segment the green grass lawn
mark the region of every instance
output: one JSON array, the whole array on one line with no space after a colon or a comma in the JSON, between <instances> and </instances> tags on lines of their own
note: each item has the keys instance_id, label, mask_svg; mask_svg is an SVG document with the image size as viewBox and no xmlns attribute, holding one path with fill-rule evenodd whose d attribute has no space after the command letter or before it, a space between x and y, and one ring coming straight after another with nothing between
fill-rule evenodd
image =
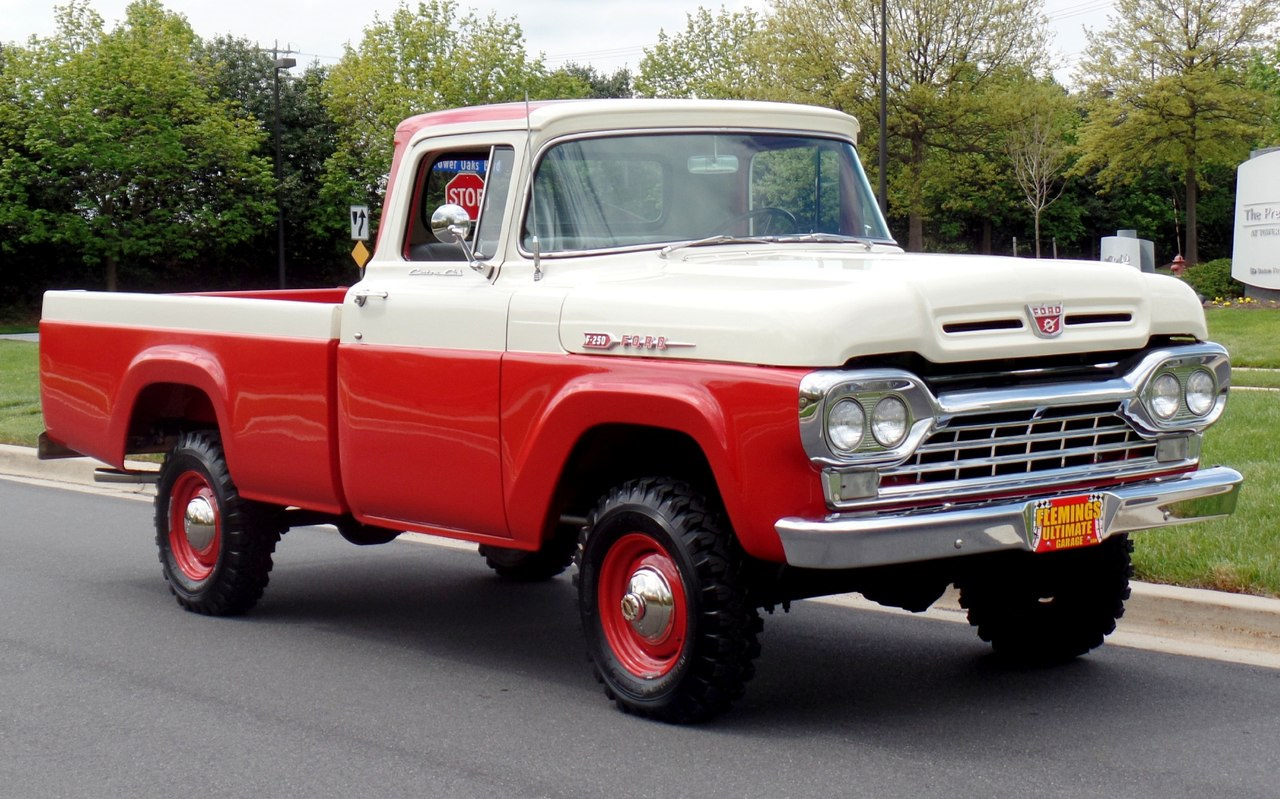
<instances>
[{"instance_id":1,"label":"green grass lawn","mask_svg":"<svg viewBox=\"0 0 1280 799\"><path fill-rule=\"evenodd\" d=\"M1280 459L1274 454L1280 450L1280 392L1240 391L1232 392L1225 417L1205 438L1203 463L1230 465L1245 474L1246 483L1236 514L1225 520L1136 534L1135 566L1140 580L1267 595L1280 596ZM34 446L38 433L43 429L38 396L38 346L32 343L0 341L0 443ZM1256 364L1271 359L1279 366L1278 345L1266 339L1267 325L1280 325L1280 312L1227 310L1211 314L1211 331L1233 351L1251 352ZM1237 385L1280 386L1280 374L1263 371L1241 371L1232 376Z\"/></svg>"},{"instance_id":2,"label":"green grass lawn","mask_svg":"<svg viewBox=\"0 0 1280 799\"><path fill-rule=\"evenodd\" d=\"M35 343L0 340L0 443L34 446L36 438L43 428L39 402L38 379L38 347Z\"/></svg>"},{"instance_id":3,"label":"green grass lawn","mask_svg":"<svg viewBox=\"0 0 1280 799\"><path fill-rule=\"evenodd\" d=\"M1211 339L1225 346L1230 354L1233 365L1247 367L1280 368L1280 310L1262 309L1206 308L1206 315Z\"/></svg>"},{"instance_id":4,"label":"green grass lawn","mask_svg":"<svg viewBox=\"0 0 1280 799\"><path fill-rule=\"evenodd\" d=\"M1280 370L1246 369L1233 368L1231 382L1233 387L1251 387L1280 389Z\"/></svg>"},{"instance_id":5,"label":"green grass lawn","mask_svg":"<svg viewBox=\"0 0 1280 799\"><path fill-rule=\"evenodd\" d=\"M1231 394L1225 417L1205 435L1202 463L1209 465L1228 465L1240 471L1246 480L1235 515L1223 520L1135 534L1135 568L1140 579L1158 582L1280 597L1280 525L1276 521L1280 512L1280 461L1275 454L1280 445L1280 393L1239 391Z\"/></svg>"}]
</instances>

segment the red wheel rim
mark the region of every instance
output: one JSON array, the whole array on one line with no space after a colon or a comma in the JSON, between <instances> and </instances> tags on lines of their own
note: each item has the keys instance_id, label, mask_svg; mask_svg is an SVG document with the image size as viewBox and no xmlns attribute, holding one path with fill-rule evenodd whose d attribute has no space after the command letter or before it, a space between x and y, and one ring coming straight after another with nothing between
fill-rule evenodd
<instances>
[{"instance_id":1,"label":"red wheel rim","mask_svg":"<svg viewBox=\"0 0 1280 799\"><path fill-rule=\"evenodd\" d=\"M176 478L170 494L168 521L168 538L174 563L184 576L193 581L203 581L211 575L218 562L221 536L221 521L216 496L210 483L200 473L188 471Z\"/></svg>"},{"instance_id":2,"label":"red wheel rim","mask_svg":"<svg viewBox=\"0 0 1280 799\"><path fill-rule=\"evenodd\" d=\"M650 537L640 533L630 533L618 539L607 552L600 570L597 592L598 611L605 640L621 666L636 677L647 679L659 678L669 673L678 662L686 640L688 628L688 606L683 584L675 563L665 549Z\"/></svg>"}]
</instances>

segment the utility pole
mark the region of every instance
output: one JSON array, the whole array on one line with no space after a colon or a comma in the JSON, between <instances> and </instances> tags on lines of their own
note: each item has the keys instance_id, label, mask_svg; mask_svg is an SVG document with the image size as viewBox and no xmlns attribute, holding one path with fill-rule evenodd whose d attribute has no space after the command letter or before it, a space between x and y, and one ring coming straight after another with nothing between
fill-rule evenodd
<instances>
[{"instance_id":1,"label":"utility pole","mask_svg":"<svg viewBox=\"0 0 1280 799\"><path fill-rule=\"evenodd\" d=\"M279 289L286 289L286 272L283 200L280 113L280 73L282 69L288 69L296 66L296 59L289 57L281 57L281 52L287 55L295 53L292 49L278 50L278 40L272 50L274 63L273 72L273 124L275 151L275 168L277 211L277 242Z\"/></svg>"}]
</instances>

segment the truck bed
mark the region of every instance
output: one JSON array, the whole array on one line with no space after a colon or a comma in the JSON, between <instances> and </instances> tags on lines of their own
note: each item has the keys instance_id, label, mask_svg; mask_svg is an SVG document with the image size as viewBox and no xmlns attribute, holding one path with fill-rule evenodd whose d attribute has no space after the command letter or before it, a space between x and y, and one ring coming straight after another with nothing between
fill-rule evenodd
<instances>
[{"instance_id":1,"label":"truck bed","mask_svg":"<svg viewBox=\"0 0 1280 799\"><path fill-rule=\"evenodd\" d=\"M55 443L121 468L127 453L162 450L165 419L205 421L223 431L227 461L245 498L336 513L345 511L336 458L336 426L333 419L340 312L345 289L159 295L68 291L46 293L41 324L41 394L47 436ZM234 363L234 373L222 367Z\"/></svg>"}]
</instances>

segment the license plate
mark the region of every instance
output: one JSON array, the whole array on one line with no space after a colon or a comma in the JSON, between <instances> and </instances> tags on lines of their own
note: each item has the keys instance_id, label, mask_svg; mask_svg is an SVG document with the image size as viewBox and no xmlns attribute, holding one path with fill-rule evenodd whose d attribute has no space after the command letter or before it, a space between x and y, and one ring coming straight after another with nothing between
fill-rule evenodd
<instances>
[{"instance_id":1,"label":"license plate","mask_svg":"<svg viewBox=\"0 0 1280 799\"><path fill-rule=\"evenodd\" d=\"M1104 529L1104 503L1102 494L1084 494L1029 502L1026 510L1031 549L1036 552L1050 552L1096 545L1102 540Z\"/></svg>"}]
</instances>

